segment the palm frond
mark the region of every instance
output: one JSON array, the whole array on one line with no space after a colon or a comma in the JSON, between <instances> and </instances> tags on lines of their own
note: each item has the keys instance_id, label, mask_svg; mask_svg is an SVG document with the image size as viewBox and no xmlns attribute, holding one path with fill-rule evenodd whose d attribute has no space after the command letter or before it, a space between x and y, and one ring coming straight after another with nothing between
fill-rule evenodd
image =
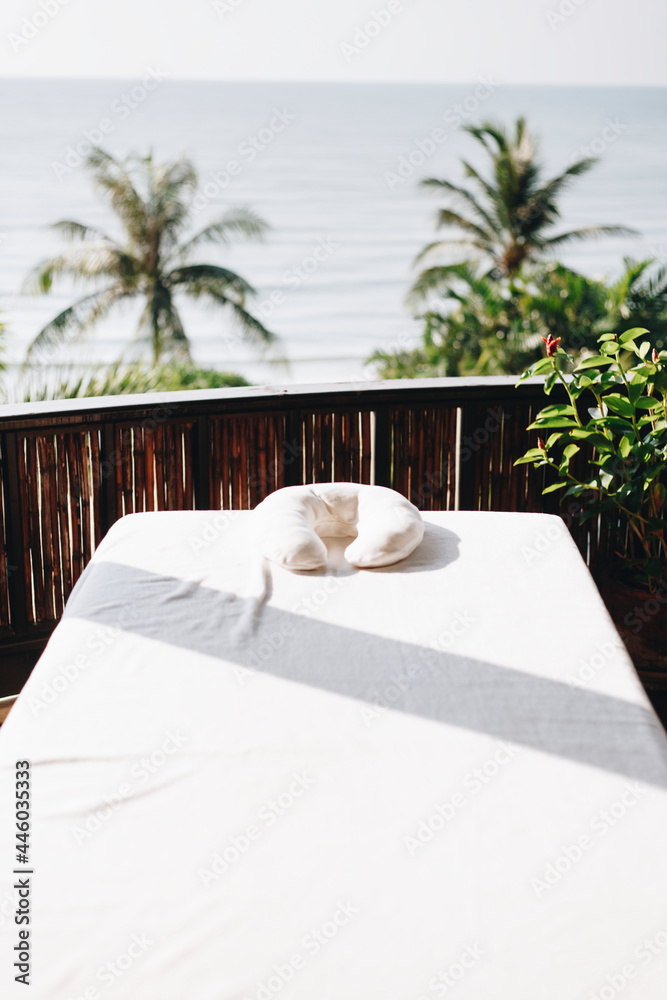
<instances>
[{"instance_id":1,"label":"palm frond","mask_svg":"<svg viewBox=\"0 0 667 1000\"><path fill-rule=\"evenodd\" d=\"M575 162L566 169L546 183L536 192L536 197L544 200L551 201L557 196L570 186L573 180L588 172L598 163L598 159L594 157L588 157Z\"/></svg>"},{"instance_id":2,"label":"palm frond","mask_svg":"<svg viewBox=\"0 0 667 1000\"><path fill-rule=\"evenodd\" d=\"M51 290L54 277L58 275L70 277L75 283L84 283L102 278L114 278L127 284L137 272L137 261L111 243L101 242L72 247L57 256L41 262L28 276L24 283L22 291L27 294L45 294Z\"/></svg>"},{"instance_id":3,"label":"palm frond","mask_svg":"<svg viewBox=\"0 0 667 1000\"><path fill-rule=\"evenodd\" d=\"M42 329L29 346L27 354L28 359L46 351L51 351L65 344L81 338L89 331L94 324L107 315L112 308L123 299L128 297L128 293L118 285L113 285L85 297L61 312Z\"/></svg>"},{"instance_id":4,"label":"palm frond","mask_svg":"<svg viewBox=\"0 0 667 1000\"><path fill-rule=\"evenodd\" d=\"M189 159L182 155L173 162L154 166L150 158L148 165L148 174L149 188L147 202L147 216L152 224L148 234L149 238L159 234L161 240L175 246L178 235L190 216L191 206L191 196L197 185L197 176L194 167Z\"/></svg>"},{"instance_id":5,"label":"palm frond","mask_svg":"<svg viewBox=\"0 0 667 1000\"><path fill-rule=\"evenodd\" d=\"M465 174L476 181L489 198L491 202L495 205L498 199L498 193L488 181L466 160L461 160Z\"/></svg>"},{"instance_id":6,"label":"palm frond","mask_svg":"<svg viewBox=\"0 0 667 1000\"><path fill-rule=\"evenodd\" d=\"M235 237L240 237L252 240L261 240L269 228L267 223L249 208L240 208L229 212L221 218L209 224L179 247L179 255L185 257L196 247L204 243L212 243L229 247Z\"/></svg>"},{"instance_id":7,"label":"palm frond","mask_svg":"<svg viewBox=\"0 0 667 1000\"><path fill-rule=\"evenodd\" d=\"M437 222L438 228L445 226L453 226L475 235L479 241L487 244L491 243L488 232L470 220L458 213L449 209L442 209L438 211Z\"/></svg>"},{"instance_id":8,"label":"palm frond","mask_svg":"<svg viewBox=\"0 0 667 1000\"><path fill-rule=\"evenodd\" d=\"M235 272L217 265L199 264L193 264L174 269L166 275L164 281L167 286L175 288L180 287L195 299L200 294L208 294L210 288L214 287L228 297L232 297L242 306L247 296L255 295L255 290L248 282Z\"/></svg>"},{"instance_id":9,"label":"palm frond","mask_svg":"<svg viewBox=\"0 0 667 1000\"><path fill-rule=\"evenodd\" d=\"M118 162L110 154L98 147L94 147L86 162L93 175L96 185L108 195L113 209L121 220L132 240L138 244L145 242L147 218L147 207L143 199L136 189L126 166Z\"/></svg>"},{"instance_id":10,"label":"palm frond","mask_svg":"<svg viewBox=\"0 0 667 1000\"><path fill-rule=\"evenodd\" d=\"M266 328L261 321L247 311L244 307L233 302L230 303L231 310L237 325L242 332L244 339L258 347L266 349L275 346L278 341L277 336ZM284 360L275 358L275 360Z\"/></svg>"},{"instance_id":11,"label":"palm frond","mask_svg":"<svg viewBox=\"0 0 667 1000\"><path fill-rule=\"evenodd\" d=\"M431 178L427 178L420 182L423 187L436 187L450 193L470 206L481 221L485 223L489 229L497 235L499 235L497 223L480 203L476 197L464 187L454 184L444 179Z\"/></svg>"},{"instance_id":12,"label":"palm frond","mask_svg":"<svg viewBox=\"0 0 667 1000\"><path fill-rule=\"evenodd\" d=\"M541 241L541 246L550 248L556 246L591 238L600 238L609 236L620 237L636 237L640 234L635 230L628 227L620 226L589 226L563 233L556 236L547 238Z\"/></svg>"},{"instance_id":13,"label":"palm frond","mask_svg":"<svg viewBox=\"0 0 667 1000\"><path fill-rule=\"evenodd\" d=\"M78 240L89 241L100 241L115 246L119 245L102 231L97 229L72 220L62 220L53 224L51 228L60 233L63 237L72 241Z\"/></svg>"},{"instance_id":14,"label":"palm frond","mask_svg":"<svg viewBox=\"0 0 667 1000\"><path fill-rule=\"evenodd\" d=\"M440 240L432 242L422 249L414 260L414 264L417 265L431 258L437 257L441 252L453 247L460 247L469 250L475 250L484 253L486 250L486 245L480 245L479 241L475 241L469 238L460 238L462 239Z\"/></svg>"},{"instance_id":15,"label":"palm frond","mask_svg":"<svg viewBox=\"0 0 667 1000\"><path fill-rule=\"evenodd\" d=\"M458 281L470 284L474 279L476 265L472 262L460 262L455 264L435 266L424 270L418 276L407 294L406 301L408 305L416 306L426 300L434 293L440 293L450 289L453 282Z\"/></svg>"}]
</instances>

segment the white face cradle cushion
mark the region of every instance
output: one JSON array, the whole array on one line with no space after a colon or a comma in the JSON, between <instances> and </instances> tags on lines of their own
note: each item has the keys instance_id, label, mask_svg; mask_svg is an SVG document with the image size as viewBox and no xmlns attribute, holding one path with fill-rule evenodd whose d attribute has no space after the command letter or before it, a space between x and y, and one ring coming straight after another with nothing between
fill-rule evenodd
<instances>
[{"instance_id":1,"label":"white face cradle cushion","mask_svg":"<svg viewBox=\"0 0 667 1000\"><path fill-rule=\"evenodd\" d=\"M357 569L392 565L410 555L423 539L424 525L418 509L398 492L384 487L344 483L332 483L282 488L271 494L254 509L256 528L262 553L268 560L293 571L322 569L327 565L327 549L320 537L335 537L358 536L345 550L345 559Z\"/></svg>"}]
</instances>

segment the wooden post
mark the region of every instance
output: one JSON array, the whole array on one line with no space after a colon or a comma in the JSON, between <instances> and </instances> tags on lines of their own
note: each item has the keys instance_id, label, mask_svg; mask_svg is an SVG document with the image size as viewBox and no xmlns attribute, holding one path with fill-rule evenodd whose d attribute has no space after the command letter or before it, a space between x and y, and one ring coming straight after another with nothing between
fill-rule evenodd
<instances>
[{"instance_id":1,"label":"wooden post","mask_svg":"<svg viewBox=\"0 0 667 1000\"><path fill-rule=\"evenodd\" d=\"M30 581L26 575L30 566L29 557L24 550L24 521L25 507L22 501L18 457L18 434L13 432L2 435L3 481L5 486L6 536L7 558L7 580L11 626L17 638L26 636L28 624L27 594L30 587Z\"/></svg>"}]
</instances>

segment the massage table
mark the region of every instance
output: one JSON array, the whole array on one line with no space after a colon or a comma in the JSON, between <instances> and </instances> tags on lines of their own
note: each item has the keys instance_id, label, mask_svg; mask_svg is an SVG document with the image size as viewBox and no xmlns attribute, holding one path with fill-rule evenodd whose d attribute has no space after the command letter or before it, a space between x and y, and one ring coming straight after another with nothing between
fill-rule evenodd
<instances>
[{"instance_id":1,"label":"massage table","mask_svg":"<svg viewBox=\"0 0 667 1000\"><path fill-rule=\"evenodd\" d=\"M112 527L77 584L51 640L0 732L0 996L50 1000L372 1000L614 1000L664 1000L667 984L667 741L590 576L561 519L541 514L425 512L425 540L405 561L382 569L354 570L343 558L345 539L330 539L327 571L291 572L266 561L253 544L253 512L148 512L124 517ZM18 863L14 815L16 761L30 763L31 822L28 858ZM17 979L19 888L23 866L29 871L29 988Z\"/></svg>"}]
</instances>

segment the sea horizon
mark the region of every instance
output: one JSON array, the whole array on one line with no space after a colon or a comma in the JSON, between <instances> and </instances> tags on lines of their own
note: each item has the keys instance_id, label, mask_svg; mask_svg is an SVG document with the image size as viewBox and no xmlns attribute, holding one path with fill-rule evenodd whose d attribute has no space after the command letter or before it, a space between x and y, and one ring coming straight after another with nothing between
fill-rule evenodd
<instances>
[{"instance_id":1,"label":"sea horizon","mask_svg":"<svg viewBox=\"0 0 667 1000\"><path fill-rule=\"evenodd\" d=\"M0 316L7 326L7 359L11 367L22 363L29 344L44 323L75 299L64 284L47 297L33 298L20 293L29 269L63 245L47 227L65 217L118 231L112 215L94 191L82 163L68 168L64 158L106 119L114 126L101 144L117 157L150 149L162 160L184 151L191 156L210 195L192 223L195 230L231 206L250 205L272 225L267 242L237 246L225 255L208 249L202 259L229 263L257 288L255 309L280 338L282 351L290 363L289 375L260 359L217 315L190 305L182 309L197 364L235 371L256 382L351 380L363 374L365 360L374 350L408 347L418 341L421 328L403 305L416 253L436 236L434 214L442 200L418 188L425 175L462 181L461 156L483 164L462 125L488 118L508 124L521 112L541 139L542 160L548 174L557 172L588 148L601 156L599 165L563 196L561 230L591 224L620 224L640 230L641 238L592 241L567 248L558 257L589 276L612 278L621 273L623 257L667 259L667 122L663 87L592 85L510 85L486 78L487 96L475 99L480 80L455 84L360 82L221 81L165 78L123 115L123 95L134 78L5 78L0 79L5 144L0 154L4 183L0 192ZM116 360L132 336L137 310L119 312L90 338L87 347L67 350L56 360L88 364ZM246 139L267 134L277 110L292 116L251 159L238 153ZM430 134L444 123L446 136L405 178L397 170L417 150L428 146ZM225 181L225 165L235 158L243 160L241 173ZM456 104L471 111L456 126ZM317 268L309 270L317 249Z\"/></svg>"}]
</instances>

